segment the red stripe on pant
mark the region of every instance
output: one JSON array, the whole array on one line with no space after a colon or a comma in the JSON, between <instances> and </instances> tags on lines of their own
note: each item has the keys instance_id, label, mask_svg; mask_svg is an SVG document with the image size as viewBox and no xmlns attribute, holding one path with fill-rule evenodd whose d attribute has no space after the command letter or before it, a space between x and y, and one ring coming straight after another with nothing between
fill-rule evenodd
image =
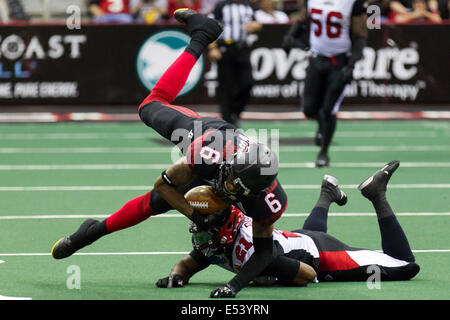
<instances>
[{"instance_id":1,"label":"red stripe on pant","mask_svg":"<svg viewBox=\"0 0 450 320\"><path fill-rule=\"evenodd\" d=\"M355 262L348 254L346 251L320 251L319 254L320 257L319 262L319 268L318 266L319 271L331 271L344 270L353 269L361 266Z\"/></svg>"},{"instance_id":2,"label":"red stripe on pant","mask_svg":"<svg viewBox=\"0 0 450 320\"><path fill-rule=\"evenodd\" d=\"M151 191L143 195L129 201L119 210L106 219L106 227L109 232L113 232L127 228L135 225L145 220L156 213L152 209L150 205L150 197Z\"/></svg>"}]
</instances>

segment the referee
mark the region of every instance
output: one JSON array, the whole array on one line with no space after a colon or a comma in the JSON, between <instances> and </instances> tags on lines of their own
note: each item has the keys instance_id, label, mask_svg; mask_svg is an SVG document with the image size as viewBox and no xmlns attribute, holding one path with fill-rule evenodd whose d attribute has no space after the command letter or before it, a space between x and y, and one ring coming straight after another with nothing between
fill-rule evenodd
<instances>
[{"instance_id":1,"label":"referee","mask_svg":"<svg viewBox=\"0 0 450 320\"><path fill-rule=\"evenodd\" d=\"M260 30L262 25L255 21L253 8L248 0L221 0L216 6L211 16L223 24L224 30L218 40L209 46L208 58L212 61L216 61L218 68L218 99L222 116L224 120L239 127L239 123L240 115L249 101L254 81L252 75L252 69L250 61L250 47L248 41L248 35Z\"/></svg>"}]
</instances>

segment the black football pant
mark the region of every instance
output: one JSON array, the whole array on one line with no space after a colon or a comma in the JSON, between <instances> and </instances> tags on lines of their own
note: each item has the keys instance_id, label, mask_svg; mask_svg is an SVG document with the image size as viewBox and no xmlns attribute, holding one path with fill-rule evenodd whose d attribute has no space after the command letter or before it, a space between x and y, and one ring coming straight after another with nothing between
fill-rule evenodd
<instances>
[{"instance_id":1,"label":"black football pant","mask_svg":"<svg viewBox=\"0 0 450 320\"><path fill-rule=\"evenodd\" d=\"M206 130L213 129L236 129L232 126L219 118L202 117L198 114L190 109L155 100L150 101L139 109L139 115L142 121L157 132L164 138L178 147L183 154L185 154L189 146L196 137L195 134L203 135ZM157 192L152 191L150 195L150 205L155 214L159 214L164 213L172 209L168 202L161 197ZM177 188L180 192L185 193L189 190L197 186L206 184L199 179L195 179L191 184ZM196 126L199 126L200 132L194 132L197 130Z\"/></svg>"},{"instance_id":2,"label":"black football pant","mask_svg":"<svg viewBox=\"0 0 450 320\"><path fill-rule=\"evenodd\" d=\"M245 46L241 47L237 45L229 45L222 47L225 51L222 52L222 59L217 61L218 69L218 99L222 116L225 121L235 124L245 107L248 103L251 96L251 92L254 82L250 60L250 49Z\"/></svg>"},{"instance_id":3,"label":"black football pant","mask_svg":"<svg viewBox=\"0 0 450 320\"><path fill-rule=\"evenodd\" d=\"M394 258L408 262L406 265L393 267L391 266L385 266L381 263L376 265L381 272L380 276L382 281L402 280L408 280L415 276L419 271L419 267L414 261L414 257L410 249L406 239L399 235L402 232L401 227L396 219L395 215L383 219L380 225L380 230L382 241L387 239L397 245L401 250L390 251L383 248L384 253ZM349 246L331 235L327 234L327 227L328 210L320 207L315 207L303 224L302 228L293 232L299 232L307 235L311 237L318 248L319 252L337 252L366 250ZM318 270L318 278L322 281L367 281L371 265L364 265L354 268L342 268L337 263L334 269L325 271ZM390 227L381 226L383 223Z\"/></svg>"},{"instance_id":4,"label":"black football pant","mask_svg":"<svg viewBox=\"0 0 450 320\"><path fill-rule=\"evenodd\" d=\"M348 57L344 54L331 58L320 56L311 57L305 81L302 105L303 111L306 117L310 119L314 119L318 121L318 130L322 135L322 149L327 150L330 144L336 128L336 115L339 109L342 100L344 96L344 91L346 84L342 79L341 73L341 69L347 62Z\"/></svg>"}]
</instances>

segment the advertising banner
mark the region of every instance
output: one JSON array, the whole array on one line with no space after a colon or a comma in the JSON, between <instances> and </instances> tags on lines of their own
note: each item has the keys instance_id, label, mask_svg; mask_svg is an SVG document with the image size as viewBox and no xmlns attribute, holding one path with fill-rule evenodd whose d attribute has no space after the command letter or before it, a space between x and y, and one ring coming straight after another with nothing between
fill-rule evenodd
<instances>
[{"instance_id":1,"label":"advertising banner","mask_svg":"<svg viewBox=\"0 0 450 320\"><path fill-rule=\"evenodd\" d=\"M26 26L0 26L0 105L137 105L145 98L164 71L184 49L190 38L179 25L87 25L70 31L65 25L30 25ZM354 71L354 80L346 87L344 105L384 105L398 103L409 105L432 104L450 104L450 65L448 61L450 25L384 25L378 30L370 30L368 44L364 51L363 59L358 62ZM252 104L295 105L299 103L307 70L310 52L294 49L287 53L281 47L281 40L289 25L265 25L260 33L253 37L251 59L255 84L252 93ZM216 104L217 72L215 64L202 57L195 66L185 86L174 103L190 105Z\"/></svg>"}]
</instances>

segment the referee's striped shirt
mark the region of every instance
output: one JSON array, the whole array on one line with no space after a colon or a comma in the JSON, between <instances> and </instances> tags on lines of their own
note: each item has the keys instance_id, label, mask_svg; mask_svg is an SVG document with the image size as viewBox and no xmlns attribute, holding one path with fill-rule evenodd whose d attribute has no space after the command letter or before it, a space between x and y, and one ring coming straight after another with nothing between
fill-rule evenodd
<instances>
[{"instance_id":1,"label":"referee's striped shirt","mask_svg":"<svg viewBox=\"0 0 450 320\"><path fill-rule=\"evenodd\" d=\"M254 21L254 11L248 0L221 0L216 6L212 14L212 17L221 22L224 27L223 32L219 38L219 42L221 40L226 43L241 42L246 42L247 38L247 32L245 29L245 24L251 21Z\"/></svg>"}]
</instances>

